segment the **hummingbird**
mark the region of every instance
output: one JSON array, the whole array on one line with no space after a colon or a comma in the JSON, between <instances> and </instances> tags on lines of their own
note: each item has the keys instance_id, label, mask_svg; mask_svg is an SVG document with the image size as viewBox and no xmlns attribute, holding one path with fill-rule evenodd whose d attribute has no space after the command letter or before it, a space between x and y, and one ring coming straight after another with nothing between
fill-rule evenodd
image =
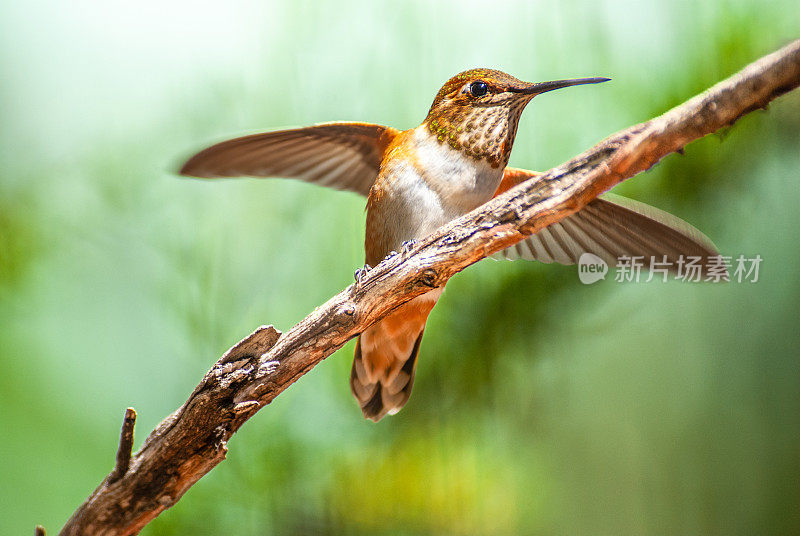
<instances>
[{"instance_id":1,"label":"hummingbird","mask_svg":"<svg viewBox=\"0 0 800 536\"><path fill-rule=\"evenodd\" d=\"M453 76L440 89L420 126L402 131L388 126L357 122L333 122L239 137L210 146L191 157L180 170L181 175L204 178L251 176L292 178L366 196L365 266L373 266L408 242L420 238L525 180L535 180L541 173L507 166L522 112L534 97L557 89L606 82L608 78L583 78L527 83L498 70L476 67ZM673 269L680 256L701 256L703 268L717 252L710 240L694 227L675 216L639 202L615 196L597 198L580 210L501 252L503 258L536 260L547 263L575 264L583 253L592 253L613 266L621 256L644 258L644 268L663 260ZM444 290L441 286L407 302L358 335L350 377L350 388L365 417L376 422L388 414L396 414L409 400L427 317Z\"/></svg>"}]
</instances>

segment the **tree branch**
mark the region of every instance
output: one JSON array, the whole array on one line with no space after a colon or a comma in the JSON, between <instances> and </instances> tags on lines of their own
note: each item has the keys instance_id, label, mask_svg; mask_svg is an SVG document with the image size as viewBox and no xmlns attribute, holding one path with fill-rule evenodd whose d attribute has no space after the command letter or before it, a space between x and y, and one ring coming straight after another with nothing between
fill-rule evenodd
<instances>
[{"instance_id":1,"label":"tree branch","mask_svg":"<svg viewBox=\"0 0 800 536\"><path fill-rule=\"evenodd\" d=\"M132 454L134 428L137 415L135 409L130 407L126 409L124 417L114 471L108 477L108 484L113 483L125 476L129 468Z\"/></svg>"},{"instance_id":2,"label":"tree branch","mask_svg":"<svg viewBox=\"0 0 800 536\"><path fill-rule=\"evenodd\" d=\"M734 123L737 119L800 85L800 39L752 64L735 75L659 117L617 133L582 154L536 178L519 185L468 214L440 228L435 233L386 258L283 335L270 326L261 327L231 348L208 372L185 403L157 427L127 463L125 449L129 452L133 423L131 418L128 437L124 426L116 468L82 504L62 529L62 535L133 535L177 500L197 481L225 458L229 438L253 415L314 366L399 305L438 286L468 266L577 211L606 190L648 168L690 142Z\"/></svg>"}]
</instances>

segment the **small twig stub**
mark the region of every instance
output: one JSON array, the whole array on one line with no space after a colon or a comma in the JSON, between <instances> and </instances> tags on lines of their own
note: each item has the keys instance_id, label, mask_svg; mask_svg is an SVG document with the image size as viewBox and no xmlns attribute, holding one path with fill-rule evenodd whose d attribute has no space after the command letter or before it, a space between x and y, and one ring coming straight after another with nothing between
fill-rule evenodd
<instances>
[{"instance_id":1,"label":"small twig stub","mask_svg":"<svg viewBox=\"0 0 800 536\"><path fill-rule=\"evenodd\" d=\"M126 409L124 417L116 459L116 463L114 471L108 477L107 483L111 484L124 477L128 471L132 454L134 435L134 430L137 414L134 408L130 407Z\"/></svg>"}]
</instances>

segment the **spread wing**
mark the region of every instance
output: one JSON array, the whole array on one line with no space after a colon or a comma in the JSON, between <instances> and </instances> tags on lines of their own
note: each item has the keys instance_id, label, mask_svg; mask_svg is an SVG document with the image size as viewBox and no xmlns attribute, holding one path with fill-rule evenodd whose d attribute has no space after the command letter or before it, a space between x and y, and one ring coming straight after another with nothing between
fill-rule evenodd
<instances>
[{"instance_id":1,"label":"spread wing","mask_svg":"<svg viewBox=\"0 0 800 536\"><path fill-rule=\"evenodd\" d=\"M378 173L385 148L397 133L395 129L379 125L363 123L335 122L300 128L251 135L228 140L209 147L191 157L180 170L181 175L206 178L249 176L256 177L278 177L293 178L341 190L351 191L367 196Z\"/></svg>"},{"instance_id":2,"label":"spread wing","mask_svg":"<svg viewBox=\"0 0 800 536\"><path fill-rule=\"evenodd\" d=\"M665 255L671 269L677 269L677 258L697 256L703 259L700 263L705 269L709 263L708 258L718 255L716 247L706 236L694 227L677 217L648 205L614 195L606 194L601 198L595 199L580 211L551 225L526 239L502 251L498 255L511 260L518 259L536 260L547 263L576 264L582 253L587 252L597 255L611 266L616 266L621 256L641 256L643 265L647 268L653 259L657 262L662 262ZM541 174L512 168L507 170L496 195L525 180Z\"/></svg>"}]
</instances>

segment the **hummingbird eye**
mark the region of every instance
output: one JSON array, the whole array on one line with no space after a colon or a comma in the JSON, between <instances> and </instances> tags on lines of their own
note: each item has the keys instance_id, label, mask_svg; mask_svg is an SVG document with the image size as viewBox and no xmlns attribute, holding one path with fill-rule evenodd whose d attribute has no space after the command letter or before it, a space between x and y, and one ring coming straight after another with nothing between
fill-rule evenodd
<instances>
[{"instance_id":1,"label":"hummingbird eye","mask_svg":"<svg viewBox=\"0 0 800 536\"><path fill-rule=\"evenodd\" d=\"M474 97L481 97L487 94L488 90L488 87L486 83L482 81L473 81L469 86L469 90L470 94Z\"/></svg>"}]
</instances>

